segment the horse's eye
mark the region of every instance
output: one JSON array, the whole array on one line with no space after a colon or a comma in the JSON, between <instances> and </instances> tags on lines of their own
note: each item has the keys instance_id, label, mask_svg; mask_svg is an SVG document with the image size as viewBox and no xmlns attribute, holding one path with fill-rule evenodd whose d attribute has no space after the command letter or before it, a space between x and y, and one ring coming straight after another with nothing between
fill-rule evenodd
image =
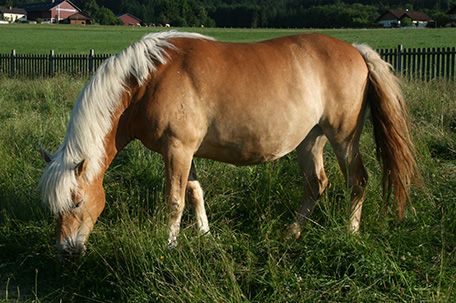
<instances>
[{"instance_id":1,"label":"horse's eye","mask_svg":"<svg viewBox=\"0 0 456 303\"><path fill-rule=\"evenodd\" d=\"M81 195L74 193L76 192L71 192L71 196L73 203L72 209L76 209L77 208L82 204L83 200L81 196Z\"/></svg>"},{"instance_id":2,"label":"horse's eye","mask_svg":"<svg viewBox=\"0 0 456 303\"><path fill-rule=\"evenodd\" d=\"M75 209L77 208L82 204L83 200L81 199L77 201L76 201L73 206L72 208Z\"/></svg>"}]
</instances>

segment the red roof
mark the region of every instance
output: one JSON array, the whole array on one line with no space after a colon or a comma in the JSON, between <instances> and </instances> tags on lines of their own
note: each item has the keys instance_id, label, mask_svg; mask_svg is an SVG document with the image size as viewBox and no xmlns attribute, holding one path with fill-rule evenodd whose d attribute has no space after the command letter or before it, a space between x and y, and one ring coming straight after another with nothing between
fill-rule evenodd
<instances>
[{"instance_id":1,"label":"red roof","mask_svg":"<svg viewBox=\"0 0 456 303\"><path fill-rule=\"evenodd\" d=\"M388 11L390 12L390 13L398 19L402 16L405 11L406 10L400 9L393 9Z\"/></svg>"},{"instance_id":2,"label":"red roof","mask_svg":"<svg viewBox=\"0 0 456 303\"><path fill-rule=\"evenodd\" d=\"M91 20L91 18L87 15L81 12L77 13L76 13L68 17L69 20Z\"/></svg>"},{"instance_id":3,"label":"red roof","mask_svg":"<svg viewBox=\"0 0 456 303\"><path fill-rule=\"evenodd\" d=\"M407 11L399 18L402 19L408 17L413 20L416 21L432 21L432 19L424 13L423 12L415 11Z\"/></svg>"},{"instance_id":4,"label":"red roof","mask_svg":"<svg viewBox=\"0 0 456 303\"><path fill-rule=\"evenodd\" d=\"M121 20L124 25L140 25L142 21L142 20L128 13L124 13L126 14L119 15L118 18Z\"/></svg>"},{"instance_id":5,"label":"red roof","mask_svg":"<svg viewBox=\"0 0 456 303\"><path fill-rule=\"evenodd\" d=\"M408 17L415 21L432 21L432 19L424 13L419 11L411 11L400 9L395 9L387 11L378 18L377 21L386 20L399 20L405 17Z\"/></svg>"}]
</instances>

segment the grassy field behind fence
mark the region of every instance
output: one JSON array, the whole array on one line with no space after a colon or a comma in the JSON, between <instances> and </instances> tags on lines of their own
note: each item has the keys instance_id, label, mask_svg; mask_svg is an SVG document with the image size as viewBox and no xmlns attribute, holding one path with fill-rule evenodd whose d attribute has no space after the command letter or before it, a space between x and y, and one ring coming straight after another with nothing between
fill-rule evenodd
<instances>
[{"instance_id":1,"label":"grassy field behind fence","mask_svg":"<svg viewBox=\"0 0 456 303\"><path fill-rule=\"evenodd\" d=\"M13 48L19 53L48 53L52 48L58 53L88 53L90 49L94 49L97 53L116 53L149 32L164 30L163 28L143 28L112 26L86 26L54 25L1 25L0 30L1 41L0 46L0 53L9 53ZM403 44L405 48L418 47L447 47L456 45L456 28L432 29L363 29L343 30L339 29L329 30L299 29L230 29L198 28L176 28L182 31L196 31L224 41L256 41L274 37L305 32L319 32L354 43L366 43L375 48L390 48L395 47L399 44Z\"/></svg>"},{"instance_id":2,"label":"grassy field behind fence","mask_svg":"<svg viewBox=\"0 0 456 303\"><path fill-rule=\"evenodd\" d=\"M273 163L241 168L205 160L197 160L200 181L205 189L207 208L212 234L202 238L197 236L191 207L187 207L183 221L183 229L178 247L172 251L166 248L166 207L163 201L163 167L160 157L146 150L138 143L132 144L119 155L106 175L107 206L89 240L87 256L69 263L59 263L54 248L54 223L41 206L37 185L44 164L37 153L41 145L53 152L62 141L72 105L85 80L60 77L40 80L0 79L0 301L67 302L302 302L456 302L456 88L453 82L405 82L404 89L413 122L413 135L417 145L419 165L424 177L425 188L414 191L404 222L399 222L391 210L385 211L382 204L379 167L376 161L369 120L360 143L370 177L360 236L350 236L346 230L349 200L342 177L330 147L325 155L326 168L331 184L312 216L313 223L305 227L301 241L283 239L286 229L299 205L301 177L293 154Z\"/></svg>"}]
</instances>

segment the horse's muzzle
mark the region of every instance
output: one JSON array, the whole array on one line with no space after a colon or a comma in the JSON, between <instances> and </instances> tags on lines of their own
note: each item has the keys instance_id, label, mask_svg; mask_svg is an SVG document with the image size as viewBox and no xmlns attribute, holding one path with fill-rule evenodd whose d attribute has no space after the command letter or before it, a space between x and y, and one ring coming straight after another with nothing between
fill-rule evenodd
<instances>
[{"instance_id":1,"label":"horse's muzzle","mask_svg":"<svg viewBox=\"0 0 456 303\"><path fill-rule=\"evenodd\" d=\"M57 249L59 252L61 258L64 259L71 259L79 257L84 255L86 251L86 247L84 243L82 242L78 242L74 241L68 238L63 241L59 243L57 243Z\"/></svg>"}]
</instances>

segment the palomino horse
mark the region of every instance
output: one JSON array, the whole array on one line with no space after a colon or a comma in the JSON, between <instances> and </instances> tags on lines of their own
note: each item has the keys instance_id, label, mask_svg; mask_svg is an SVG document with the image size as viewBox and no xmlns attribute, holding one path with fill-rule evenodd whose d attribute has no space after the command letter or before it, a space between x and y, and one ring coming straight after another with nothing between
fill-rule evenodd
<instances>
[{"instance_id":1,"label":"palomino horse","mask_svg":"<svg viewBox=\"0 0 456 303\"><path fill-rule=\"evenodd\" d=\"M102 185L104 174L118 152L134 139L138 139L149 149L161 154L165 163L166 195L170 207L169 230L169 245L176 244L186 193L195 207L198 228L203 234L209 231L201 187L192 160L196 156L239 165L246 165L275 160L296 149L304 180L304 200L290 229L299 238L301 225L328 184L323 162L323 148L329 140L352 193L350 230L358 232L367 177L359 150L359 140L367 109L371 110L378 156L382 164L384 191L394 193L400 215L402 215L415 170L413 145L410 139L406 110L398 82L391 69L371 48L363 45L353 45L319 34L300 35L247 44L217 42L200 34L172 32L163 32L147 35L120 53L106 60L80 94L74 107L64 141L54 155L43 154L47 164L41 179L42 200L59 219L58 246L67 253L79 253L85 249L85 242L105 204L105 195Z\"/></svg>"}]
</instances>

